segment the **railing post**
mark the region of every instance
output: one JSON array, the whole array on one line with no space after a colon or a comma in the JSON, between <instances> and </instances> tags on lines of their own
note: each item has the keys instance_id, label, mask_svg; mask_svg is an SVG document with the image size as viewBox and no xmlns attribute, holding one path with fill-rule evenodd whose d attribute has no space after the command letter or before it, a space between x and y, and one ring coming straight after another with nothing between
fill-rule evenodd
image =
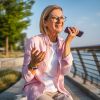
<instances>
[{"instance_id":1,"label":"railing post","mask_svg":"<svg viewBox=\"0 0 100 100\"><path fill-rule=\"evenodd\" d=\"M83 68L85 74L83 83L85 84L87 79L87 71L84 63L81 55L79 50L78 49L76 50L78 55Z\"/></svg>"},{"instance_id":2,"label":"railing post","mask_svg":"<svg viewBox=\"0 0 100 100\"><path fill-rule=\"evenodd\" d=\"M95 63L99 74L100 76L100 65L98 59L94 50L93 49L92 53L94 60Z\"/></svg>"},{"instance_id":3,"label":"railing post","mask_svg":"<svg viewBox=\"0 0 100 100\"><path fill-rule=\"evenodd\" d=\"M73 77L75 77L77 72L76 66L73 60L73 66L74 70Z\"/></svg>"},{"instance_id":4,"label":"railing post","mask_svg":"<svg viewBox=\"0 0 100 100\"><path fill-rule=\"evenodd\" d=\"M93 84L93 77L91 75L90 79L91 77L91 84Z\"/></svg>"}]
</instances>

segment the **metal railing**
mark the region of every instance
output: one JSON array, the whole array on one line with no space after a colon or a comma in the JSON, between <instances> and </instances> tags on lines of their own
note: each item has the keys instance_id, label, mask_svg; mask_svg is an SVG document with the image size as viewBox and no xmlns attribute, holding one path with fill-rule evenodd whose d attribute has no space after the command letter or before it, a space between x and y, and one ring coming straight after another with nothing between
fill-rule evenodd
<instances>
[{"instance_id":1,"label":"metal railing","mask_svg":"<svg viewBox=\"0 0 100 100\"><path fill-rule=\"evenodd\" d=\"M73 77L77 76L76 75L80 76L83 80L84 85L87 81L90 81L91 84L94 84L100 87L100 46L88 46L86 47L77 47L71 48L73 57L74 58L72 71L71 72L73 73Z\"/></svg>"}]
</instances>

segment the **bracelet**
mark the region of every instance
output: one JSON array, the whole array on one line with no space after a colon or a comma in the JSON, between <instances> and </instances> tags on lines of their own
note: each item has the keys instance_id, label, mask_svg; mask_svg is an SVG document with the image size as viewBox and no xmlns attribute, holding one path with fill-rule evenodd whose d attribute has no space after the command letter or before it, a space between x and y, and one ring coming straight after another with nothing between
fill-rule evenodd
<instances>
[{"instance_id":1,"label":"bracelet","mask_svg":"<svg viewBox=\"0 0 100 100\"><path fill-rule=\"evenodd\" d=\"M35 66L33 67L30 63L28 66L29 69L33 69L34 70L39 69Z\"/></svg>"},{"instance_id":2,"label":"bracelet","mask_svg":"<svg viewBox=\"0 0 100 100\"><path fill-rule=\"evenodd\" d=\"M36 67L37 66L31 68L34 70L39 69Z\"/></svg>"}]
</instances>

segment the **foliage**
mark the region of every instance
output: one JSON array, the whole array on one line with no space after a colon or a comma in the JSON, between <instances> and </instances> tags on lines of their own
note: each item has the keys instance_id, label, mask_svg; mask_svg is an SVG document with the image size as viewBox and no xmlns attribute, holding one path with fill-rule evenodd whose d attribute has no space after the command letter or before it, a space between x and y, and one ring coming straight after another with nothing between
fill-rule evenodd
<instances>
[{"instance_id":1,"label":"foliage","mask_svg":"<svg viewBox=\"0 0 100 100\"><path fill-rule=\"evenodd\" d=\"M8 69L0 71L0 93L7 89L18 81L21 77L21 73L13 70Z\"/></svg>"},{"instance_id":2,"label":"foliage","mask_svg":"<svg viewBox=\"0 0 100 100\"><path fill-rule=\"evenodd\" d=\"M34 0L0 0L0 46L5 47L6 47L5 45L6 41L5 43L7 37L9 38L8 45L9 43L9 48L11 49L10 47L13 46L11 47L15 47L18 42L23 42L25 37L26 37L26 33L23 33L23 30L27 28L30 24L30 20L29 18L32 14L31 10L33 3L34 5Z\"/></svg>"},{"instance_id":3,"label":"foliage","mask_svg":"<svg viewBox=\"0 0 100 100\"><path fill-rule=\"evenodd\" d=\"M9 58L16 58L23 57L24 56L24 52L20 50L20 52L18 49L17 51L11 52L10 53ZM0 58L7 58L5 54L1 52L0 53Z\"/></svg>"}]
</instances>

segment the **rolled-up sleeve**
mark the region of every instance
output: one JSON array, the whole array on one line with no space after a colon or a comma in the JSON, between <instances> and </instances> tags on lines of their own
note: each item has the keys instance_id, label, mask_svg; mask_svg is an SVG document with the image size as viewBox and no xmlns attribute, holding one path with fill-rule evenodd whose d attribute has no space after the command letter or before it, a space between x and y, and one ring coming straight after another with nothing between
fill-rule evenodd
<instances>
[{"instance_id":1,"label":"rolled-up sleeve","mask_svg":"<svg viewBox=\"0 0 100 100\"><path fill-rule=\"evenodd\" d=\"M61 73L65 75L69 73L70 72L73 60L72 54L70 53L69 55L61 59Z\"/></svg>"},{"instance_id":2,"label":"rolled-up sleeve","mask_svg":"<svg viewBox=\"0 0 100 100\"><path fill-rule=\"evenodd\" d=\"M22 75L24 78L26 82L27 82L31 81L34 77L34 76L28 69L28 64L30 63L31 57L32 44L32 40L30 39L29 39L25 42L25 45L24 58L22 71Z\"/></svg>"}]
</instances>

